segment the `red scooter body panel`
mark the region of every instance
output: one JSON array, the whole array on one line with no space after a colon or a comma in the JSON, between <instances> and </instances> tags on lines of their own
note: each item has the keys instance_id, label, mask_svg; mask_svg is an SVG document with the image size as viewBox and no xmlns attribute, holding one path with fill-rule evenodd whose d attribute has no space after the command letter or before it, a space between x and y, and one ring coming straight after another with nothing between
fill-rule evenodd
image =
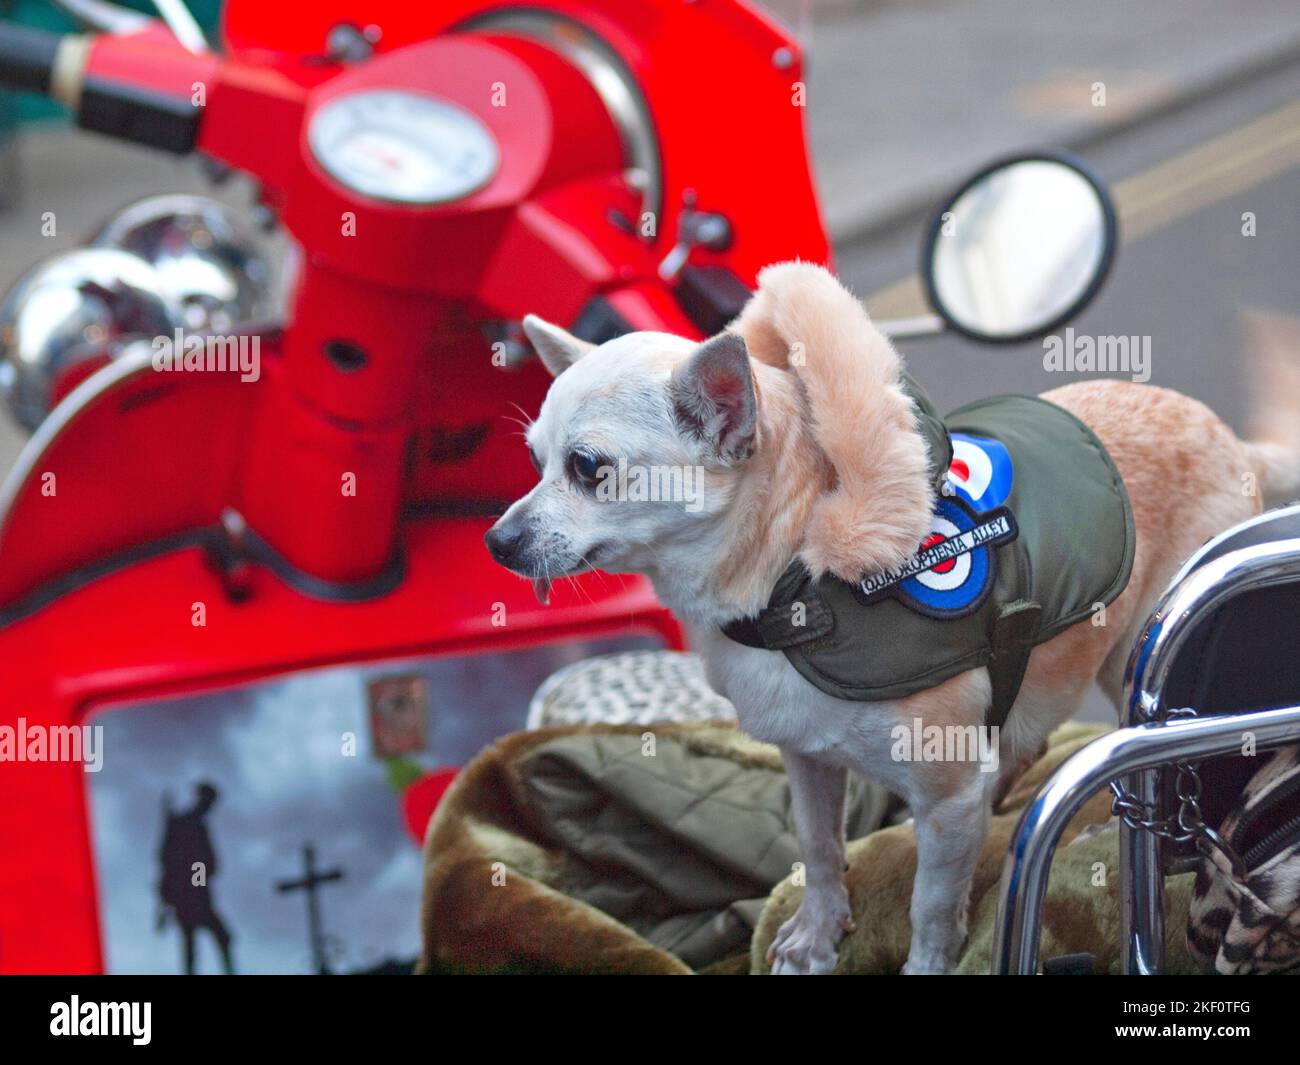
<instances>
[{"instance_id":1,"label":"red scooter body panel","mask_svg":"<svg viewBox=\"0 0 1300 1065\"><path fill-rule=\"evenodd\" d=\"M487 518L412 522L406 526L408 578L385 598L357 604L327 603L304 596L265 570L254 571L250 599L232 604L200 548L180 549L104 576L0 632L0 660L6 663L3 723L48 726L78 724L97 705L175 696L236 685L301 669L439 654L462 655L633 631L656 632L669 644L681 643L675 627L643 582L601 576L556 586L550 607L539 607L527 582L482 561ZM91 845L86 822L87 774L74 762L6 764L0 774L0 848L9 874L0 879L0 970L7 972L95 972L102 967ZM195 603L205 604L206 625L193 625Z\"/></svg>"},{"instance_id":2,"label":"red scooter body panel","mask_svg":"<svg viewBox=\"0 0 1300 1065\"><path fill-rule=\"evenodd\" d=\"M683 191L695 189L701 210L721 210L737 221L735 244L723 254L700 253L699 262L723 261L748 281L767 263L795 257L828 263L830 254L813 187L797 90L803 83L803 58L797 42L763 13L737 0L623 3L616 0L556 0L519 4L456 0L416 7L394 0L365 5L364 13L341 0L312 5L309 11L271 11L249 0L232 0L223 11L223 36L235 56L322 55L330 28L343 24L380 29L377 52L390 51L495 13L524 9L554 12L592 30L618 53L634 75L649 104L665 165L664 215L657 230L663 250L672 244Z\"/></svg>"},{"instance_id":3,"label":"red scooter body panel","mask_svg":"<svg viewBox=\"0 0 1300 1065\"><path fill-rule=\"evenodd\" d=\"M256 392L232 374L156 374L148 361L116 362L103 367L71 393L30 442L6 484L13 492L0 522L0 619L35 594L38 598L80 570L186 530L212 524L237 491Z\"/></svg>"}]
</instances>

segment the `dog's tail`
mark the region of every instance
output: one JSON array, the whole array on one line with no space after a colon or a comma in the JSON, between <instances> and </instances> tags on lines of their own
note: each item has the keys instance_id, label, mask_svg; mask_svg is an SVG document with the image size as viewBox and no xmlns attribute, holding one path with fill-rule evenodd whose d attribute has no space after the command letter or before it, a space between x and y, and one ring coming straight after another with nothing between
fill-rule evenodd
<instances>
[{"instance_id":1,"label":"dog's tail","mask_svg":"<svg viewBox=\"0 0 1300 1065\"><path fill-rule=\"evenodd\" d=\"M1252 309L1244 315L1247 344L1247 364L1252 402L1247 446L1266 506L1273 506L1300 499L1300 318Z\"/></svg>"},{"instance_id":2,"label":"dog's tail","mask_svg":"<svg viewBox=\"0 0 1300 1065\"><path fill-rule=\"evenodd\" d=\"M801 556L816 577L828 571L846 580L857 580L867 573L898 566L912 554L928 530L931 506L926 443L915 427L912 404L900 387L901 361L887 338L872 324L862 304L825 269L810 263L790 262L766 267L758 277L758 292L732 328L741 333L755 358L795 373L804 386L812 419L812 436L835 470L836 486L817 501L806 529Z\"/></svg>"}]
</instances>

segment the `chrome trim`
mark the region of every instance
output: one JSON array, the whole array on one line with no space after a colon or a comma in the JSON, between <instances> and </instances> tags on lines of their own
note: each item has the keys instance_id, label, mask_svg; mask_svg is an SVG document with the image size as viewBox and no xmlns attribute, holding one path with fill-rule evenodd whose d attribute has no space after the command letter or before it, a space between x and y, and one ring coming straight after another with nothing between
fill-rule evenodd
<instances>
[{"instance_id":1,"label":"chrome trim","mask_svg":"<svg viewBox=\"0 0 1300 1065\"><path fill-rule=\"evenodd\" d=\"M48 414L56 399L59 382L76 366L84 377L89 360L115 358L133 344L149 344L157 336L171 336L182 323L179 306L162 290L162 277L153 265L120 249L83 246L53 253L31 267L0 301L0 394L15 422L32 432Z\"/></svg>"},{"instance_id":2,"label":"chrome trim","mask_svg":"<svg viewBox=\"0 0 1300 1065\"><path fill-rule=\"evenodd\" d=\"M1247 529L1300 513L1300 505L1263 513L1210 540L1182 566L1155 607L1126 665L1122 705L1125 724L1131 726L1158 720L1169 708L1165 695L1169 674L1189 634L1215 609L1236 596L1252 590L1300 580L1300 539L1270 541L1232 551L1208 562L1203 560L1226 540ZM1120 823L1121 932L1121 969L1129 975L1152 975L1159 972L1164 963L1164 873L1160 840L1152 833L1138 831ZM1155 809L1162 792L1163 768L1155 767L1128 775L1123 786L1150 809Z\"/></svg>"},{"instance_id":3,"label":"chrome trim","mask_svg":"<svg viewBox=\"0 0 1300 1065\"><path fill-rule=\"evenodd\" d=\"M1217 536L1210 539L1189 557L1170 580L1166 593L1180 582L1193 570L1197 568L1205 557L1216 550L1223 541L1246 530L1278 520L1282 518L1300 514L1300 502L1283 506L1278 506L1239 523ZM1281 542L1273 539L1272 543Z\"/></svg>"},{"instance_id":4,"label":"chrome trim","mask_svg":"<svg viewBox=\"0 0 1300 1065\"><path fill-rule=\"evenodd\" d=\"M1300 735L1300 705L1234 715L1147 723L1118 729L1094 740L1062 764L1043 786L1021 816L1002 872L992 960L993 974L1036 974L1041 916L1053 854L1061 833L1085 802L1114 778L1182 759L1199 759L1239 751L1243 732L1252 732L1260 749L1295 741Z\"/></svg>"},{"instance_id":5,"label":"chrome trim","mask_svg":"<svg viewBox=\"0 0 1300 1065\"><path fill-rule=\"evenodd\" d=\"M927 314L907 318L883 320L875 323L878 329L888 338L898 340L940 335L947 331L947 325L943 318L936 314Z\"/></svg>"},{"instance_id":6,"label":"chrome trim","mask_svg":"<svg viewBox=\"0 0 1300 1065\"><path fill-rule=\"evenodd\" d=\"M603 40L580 22L547 10L528 8L512 8L490 12L460 24L461 29L506 31L544 44L569 59L587 78L607 109L621 140L627 169L634 175L632 182L642 193L642 213L649 212L658 220L662 207L663 184L661 159L651 111L636 79L619 54Z\"/></svg>"},{"instance_id":7,"label":"chrome trim","mask_svg":"<svg viewBox=\"0 0 1300 1065\"><path fill-rule=\"evenodd\" d=\"M1126 975L1158 975L1164 965L1165 925L1164 918L1164 875L1160 840L1154 833L1135 830L1121 820L1119 828L1119 860L1121 921L1120 970ZM1124 778L1123 785L1146 809L1155 810L1158 804L1163 776L1163 766L1130 773Z\"/></svg>"},{"instance_id":8,"label":"chrome trim","mask_svg":"<svg viewBox=\"0 0 1300 1065\"><path fill-rule=\"evenodd\" d=\"M1159 600L1133 650L1126 666L1123 703L1127 721L1150 720L1167 707L1163 705L1164 692L1176 655L1197 622L1226 601L1247 591L1300 580L1300 538L1270 541L1234 550L1208 562L1198 561L1228 537L1259 522L1248 522L1211 541L1186 564ZM1296 507L1269 513L1271 520L1300 510Z\"/></svg>"},{"instance_id":9,"label":"chrome trim","mask_svg":"<svg viewBox=\"0 0 1300 1065\"><path fill-rule=\"evenodd\" d=\"M249 325L266 321L277 279L263 238L248 221L245 212L205 195L173 193L145 197L120 208L104 220L86 241L89 246L124 251L152 266L161 294L174 303L177 322L187 333L226 335L243 332Z\"/></svg>"},{"instance_id":10,"label":"chrome trim","mask_svg":"<svg viewBox=\"0 0 1300 1065\"><path fill-rule=\"evenodd\" d=\"M1236 596L1255 589L1300 582L1300 538L1274 540L1237 549L1207 561L1207 556L1241 531L1300 512L1298 505L1251 518L1208 542L1182 566L1158 602L1130 656L1125 675L1123 699L1125 727L1097 739L1064 763L1039 791L1017 826L1002 875L993 962L996 973L1035 973L1042 907L1053 853L1061 832L1084 802L1110 781L1122 777L1139 799L1153 804L1160 793L1162 767L1179 760L1211 757L1239 750L1241 733L1251 730L1262 748L1300 739L1300 706L1199 719L1164 721L1166 688L1171 668L1191 631L1213 611ZM1121 962L1124 973L1157 973L1163 961L1163 871L1157 837L1130 829L1120 823L1120 891L1123 920Z\"/></svg>"}]
</instances>

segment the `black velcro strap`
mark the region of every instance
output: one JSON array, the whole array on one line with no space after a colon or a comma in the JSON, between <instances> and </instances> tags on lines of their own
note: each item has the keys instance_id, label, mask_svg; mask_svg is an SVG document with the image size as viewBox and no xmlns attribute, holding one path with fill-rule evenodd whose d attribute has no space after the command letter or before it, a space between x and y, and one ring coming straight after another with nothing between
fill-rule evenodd
<instances>
[{"instance_id":1,"label":"black velcro strap","mask_svg":"<svg viewBox=\"0 0 1300 1065\"><path fill-rule=\"evenodd\" d=\"M753 648L767 649L759 629L756 616L747 616L732 621L720 628L723 634L733 641Z\"/></svg>"},{"instance_id":2,"label":"black velcro strap","mask_svg":"<svg viewBox=\"0 0 1300 1065\"><path fill-rule=\"evenodd\" d=\"M747 646L771 650L781 650L811 641L829 633L834 627L833 615L819 596L813 593L778 606L765 608L757 615L735 620L722 627L722 632L731 639Z\"/></svg>"},{"instance_id":3,"label":"black velcro strap","mask_svg":"<svg viewBox=\"0 0 1300 1065\"><path fill-rule=\"evenodd\" d=\"M1005 605L1000 611L994 623L991 644L992 656L987 666L991 681L992 701L986 724L1000 727L1004 725L1021 686L1028 661L1041 626L1042 607L1037 603L1025 600L1018 600Z\"/></svg>"}]
</instances>

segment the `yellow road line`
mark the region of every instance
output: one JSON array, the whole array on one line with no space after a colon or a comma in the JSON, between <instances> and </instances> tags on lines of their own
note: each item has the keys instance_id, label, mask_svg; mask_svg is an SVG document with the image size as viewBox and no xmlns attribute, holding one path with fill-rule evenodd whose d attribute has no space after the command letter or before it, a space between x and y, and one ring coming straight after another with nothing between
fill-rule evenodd
<instances>
[{"instance_id":1,"label":"yellow road line","mask_svg":"<svg viewBox=\"0 0 1300 1065\"><path fill-rule=\"evenodd\" d=\"M1204 207L1264 181L1300 163L1300 104L1296 104L1213 140L1188 153L1115 185L1114 190L1123 228L1122 235L1131 239L1149 234Z\"/></svg>"},{"instance_id":2,"label":"yellow road line","mask_svg":"<svg viewBox=\"0 0 1300 1065\"><path fill-rule=\"evenodd\" d=\"M1199 176L1235 167L1242 155L1252 155L1268 151L1273 138L1300 135L1300 101L1210 140L1185 153L1116 184L1115 189L1118 198L1122 192L1136 208L1146 200L1166 198L1180 189L1195 184Z\"/></svg>"},{"instance_id":3,"label":"yellow road line","mask_svg":"<svg viewBox=\"0 0 1300 1065\"><path fill-rule=\"evenodd\" d=\"M1270 113L1112 186L1119 216L1121 240L1136 240L1191 214L1300 165L1300 102ZM865 301L874 318L907 317L928 312L919 276L911 275L868 296Z\"/></svg>"}]
</instances>

